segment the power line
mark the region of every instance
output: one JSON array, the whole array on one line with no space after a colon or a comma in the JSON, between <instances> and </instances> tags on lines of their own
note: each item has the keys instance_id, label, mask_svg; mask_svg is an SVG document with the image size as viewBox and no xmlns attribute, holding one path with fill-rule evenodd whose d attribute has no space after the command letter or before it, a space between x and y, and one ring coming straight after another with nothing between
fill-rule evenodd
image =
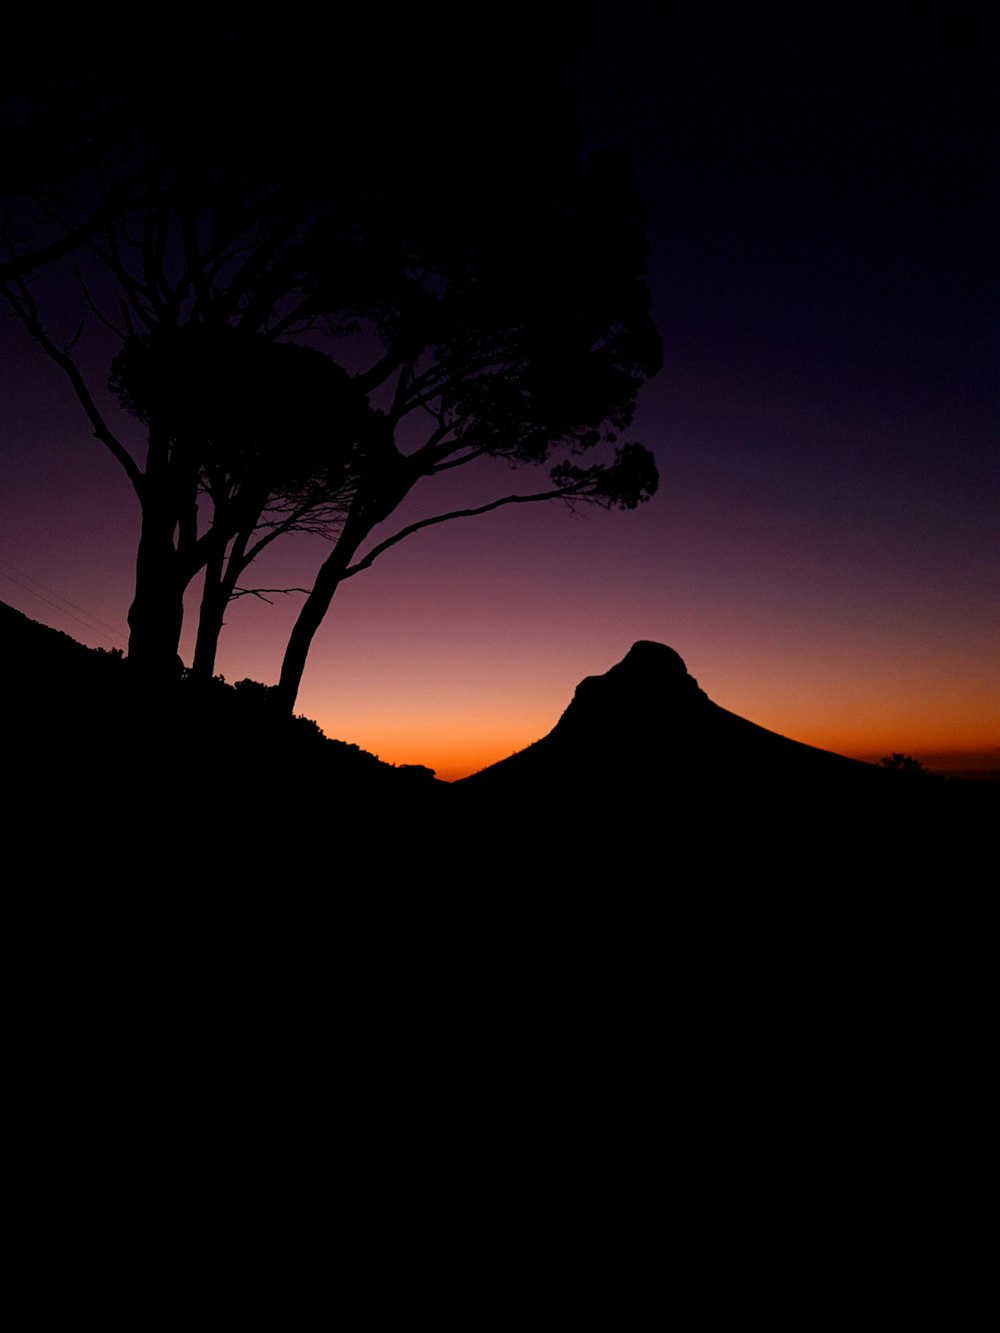
<instances>
[{"instance_id":1,"label":"power line","mask_svg":"<svg viewBox=\"0 0 1000 1333\"><path fill-rule=\"evenodd\" d=\"M107 640L117 647L125 648L126 644L116 629L23 571L19 569L4 558L0 557L0 564L7 566L0 569L0 575L56 610L59 614L80 625L90 633ZM36 585L34 589L22 581L22 579ZM59 606L57 602L62 602L66 606ZM70 606L73 610L65 610ZM44 590L39 592L35 588Z\"/></svg>"}]
</instances>

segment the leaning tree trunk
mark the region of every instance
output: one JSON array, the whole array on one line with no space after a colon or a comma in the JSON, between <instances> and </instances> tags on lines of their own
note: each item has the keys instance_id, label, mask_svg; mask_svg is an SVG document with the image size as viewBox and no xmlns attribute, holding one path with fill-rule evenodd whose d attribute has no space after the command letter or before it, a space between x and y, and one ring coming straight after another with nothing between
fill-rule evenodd
<instances>
[{"instance_id":1,"label":"leaning tree trunk","mask_svg":"<svg viewBox=\"0 0 1000 1333\"><path fill-rule=\"evenodd\" d=\"M276 695L279 707L290 715L293 711L309 651L314 637L357 551L375 527L393 512L422 474L406 466L404 459L397 455L397 471L385 484L358 493L352 510L331 553L323 564L295 623L286 648Z\"/></svg>"},{"instance_id":2,"label":"leaning tree trunk","mask_svg":"<svg viewBox=\"0 0 1000 1333\"><path fill-rule=\"evenodd\" d=\"M313 587L301 610L291 633L283 659L280 678L276 690L277 702L282 711L292 714L308 655L314 636L326 614L357 544L350 552L341 552L342 539L321 567Z\"/></svg>"},{"instance_id":3,"label":"leaning tree trunk","mask_svg":"<svg viewBox=\"0 0 1000 1333\"><path fill-rule=\"evenodd\" d=\"M226 611L235 594L239 577L252 561L253 553L247 555L247 549L254 535L254 526L265 505L265 496L258 504L249 506L252 517L236 533L227 557L226 550L233 525L224 521L223 511L217 508L208 546L202 544L205 554L205 577L199 612L199 622L191 674L194 679L206 682L213 678L218 645Z\"/></svg>"},{"instance_id":4,"label":"leaning tree trunk","mask_svg":"<svg viewBox=\"0 0 1000 1333\"><path fill-rule=\"evenodd\" d=\"M277 702L282 711L292 714L312 641L356 552L373 528L393 506L384 504L378 507L359 498L357 511L349 516L332 551L320 568L312 589L304 603L291 633L283 659L280 678L276 690Z\"/></svg>"}]
</instances>

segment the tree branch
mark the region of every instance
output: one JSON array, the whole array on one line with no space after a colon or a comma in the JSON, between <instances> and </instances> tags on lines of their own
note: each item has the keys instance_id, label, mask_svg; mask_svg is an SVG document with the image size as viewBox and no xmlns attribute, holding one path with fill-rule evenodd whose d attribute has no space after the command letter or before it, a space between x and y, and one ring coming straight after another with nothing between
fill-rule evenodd
<instances>
[{"instance_id":1,"label":"tree branch","mask_svg":"<svg viewBox=\"0 0 1000 1333\"><path fill-rule=\"evenodd\" d=\"M258 556L266 547L280 536L296 527L304 515L300 509L290 514L286 519L275 525L262 537L248 547L245 558L245 563L248 564Z\"/></svg>"},{"instance_id":2,"label":"tree branch","mask_svg":"<svg viewBox=\"0 0 1000 1333\"><path fill-rule=\"evenodd\" d=\"M403 355L398 349L391 349L367 370L354 376L354 381L362 391L367 393L379 387L389 378L393 371L402 365Z\"/></svg>"},{"instance_id":3,"label":"tree branch","mask_svg":"<svg viewBox=\"0 0 1000 1333\"><path fill-rule=\"evenodd\" d=\"M15 256L0 264L0 285L28 276L38 269L53 261L64 257L86 242L100 229L108 223L125 204L126 196L109 195L94 213L83 223L73 229L60 220L59 224L65 233L56 240L41 246L27 255Z\"/></svg>"},{"instance_id":4,"label":"tree branch","mask_svg":"<svg viewBox=\"0 0 1000 1333\"><path fill-rule=\"evenodd\" d=\"M315 319L315 315L308 317L309 308L313 303L313 297L308 295L295 305L291 311L276 322L268 331L270 336L275 339L291 331L301 332L310 327ZM296 330L295 325L300 321L308 318L308 322L302 327Z\"/></svg>"},{"instance_id":5,"label":"tree branch","mask_svg":"<svg viewBox=\"0 0 1000 1333\"><path fill-rule=\"evenodd\" d=\"M406 395L411 385L415 362L412 356L406 358L400 365L399 374L394 392L391 406L387 415L387 420L394 429L410 409L407 403Z\"/></svg>"},{"instance_id":6,"label":"tree branch","mask_svg":"<svg viewBox=\"0 0 1000 1333\"><path fill-rule=\"evenodd\" d=\"M279 228L275 228L268 234L268 244L259 243L242 247L236 246L232 251L232 256L246 253L249 257L228 282L228 291L235 310L245 296L249 300L252 287L265 272L277 248L291 241L295 231L295 225L287 221ZM238 239L239 223L231 234L234 242Z\"/></svg>"},{"instance_id":7,"label":"tree branch","mask_svg":"<svg viewBox=\"0 0 1000 1333\"><path fill-rule=\"evenodd\" d=\"M237 587L232 592L229 600L235 600L240 597L248 595L257 597L271 605L274 603L265 594L269 593L273 595L280 594L300 593L308 595L310 589L300 587L284 588L245 589Z\"/></svg>"},{"instance_id":8,"label":"tree branch","mask_svg":"<svg viewBox=\"0 0 1000 1333\"><path fill-rule=\"evenodd\" d=\"M84 298L84 308L94 315L98 320L102 324L122 340L127 336L122 330L103 314L97 305L83 277L78 264L74 262L73 267L76 278Z\"/></svg>"},{"instance_id":9,"label":"tree branch","mask_svg":"<svg viewBox=\"0 0 1000 1333\"><path fill-rule=\"evenodd\" d=\"M23 282L18 281L18 295L7 287L0 288L17 315L38 343L67 376L93 428L95 437L104 443L125 472L138 496L142 498L144 479L141 469L112 431L101 414L79 369L66 350L53 343L40 321L34 301Z\"/></svg>"},{"instance_id":10,"label":"tree branch","mask_svg":"<svg viewBox=\"0 0 1000 1333\"><path fill-rule=\"evenodd\" d=\"M429 474L434 475L469 462L488 453L485 446L472 448L470 452L434 466L429 469Z\"/></svg>"},{"instance_id":11,"label":"tree branch","mask_svg":"<svg viewBox=\"0 0 1000 1333\"><path fill-rule=\"evenodd\" d=\"M197 222L191 202L186 200L186 207L179 209L181 243L187 267L187 272L195 297L193 315L197 315L201 310L207 317L211 310L212 292L204 266L205 257L199 249L197 237Z\"/></svg>"},{"instance_id":12,"label":"tree branch","mask_svg":"<svg viewBox=\"0 0 1000 1333\"><path fill-rule=\"evenodd\" d=\"M155 309L155 303L151 298L147 285L137 279L129 270L122 255L112 218L104 229L108 248L104 250L94 241L90 241L90 248L110 269L120 282L135 313L147 328L152 329L155 321L151 318L149 306Z\"/></svg>"},{"instance_id":13,"label":"tree branch","mask_svg":"<svg viewBox=\"0 0 1000 1333\"><path fill-rule=\"evenodd\" d=\"M478 507L453 511L418 521L403 528L396 534L380 543L356 564L348 567L342 577L350 577L370 567L378 556L417 531L454 519L481 515L507 505L541 502L556 499L570 500L575 496L580 495L584 488L582 484L575 484L571 486L527 495L510 495Z\"/></svg>"}]
</instances>

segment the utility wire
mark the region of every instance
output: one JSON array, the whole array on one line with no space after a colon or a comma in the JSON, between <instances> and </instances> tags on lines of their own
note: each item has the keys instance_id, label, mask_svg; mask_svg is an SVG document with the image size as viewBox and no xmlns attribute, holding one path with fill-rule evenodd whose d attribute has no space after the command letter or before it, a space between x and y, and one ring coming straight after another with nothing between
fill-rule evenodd
<instances>
[{"instance_id":1,"label":"utility wire","mask_svg":"<svg viewBox=\"0 0 1000 1333\"><path fill-rule=\"evenodd\" d=\"M127 646L116 629L15 566L0 556L0 563L7 568L0 568L0 575L56 610L59 614L79 624L90 633L110 642L115 646L123 648ZM26 580L37 587L33 588L21 580ZM43 589L41 593L35 589ZM73 610L65 610L70 606ZM57 605L64 602L65 606Z\"/></svg>"}]
</instances>

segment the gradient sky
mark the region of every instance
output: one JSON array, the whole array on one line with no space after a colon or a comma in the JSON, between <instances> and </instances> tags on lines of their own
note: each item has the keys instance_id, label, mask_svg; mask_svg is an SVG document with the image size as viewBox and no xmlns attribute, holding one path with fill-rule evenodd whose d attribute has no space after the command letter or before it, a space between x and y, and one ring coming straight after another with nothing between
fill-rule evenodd
<instances>
[{"instance_id":1,"label":"gradient sky","mask_svg":"<svg viewBox=\"0 0 1000 1333\"><path fill-rule=\"evenodd\" d=\"M655 450L662 480L656 498L631 515L536 505L451 524L415 536L341 588L314 645L297 706L328 732L397 763L425 763L452 779L520 749L551 729L582 676L606 671L639 637L671 644L715 703L790 737L864 759L904 750L933 767L983 768L1000 762L996 405L996 209L991 7L965 4L960 11L887 4L829 9L826 29L800 5L682 14L666 4L599 6L573 74L585 142L618 142L633 154L642 192L655 204L650 279L665 347L665 370L644 389L632 437ZM67 388L18 324L0 320L0 494L0 598L95 646L124 645L139 513L125 479L89 432ZM228 678L274 681L299 596L268 605L247 597L231 607L217 668ZM464 502L537 487L533 477L490 462L475 476L417 490L392 526ZM255 576L262 587L307 583L323 545L303 536L279 547Z\"/></svg>"}]
</instances>

